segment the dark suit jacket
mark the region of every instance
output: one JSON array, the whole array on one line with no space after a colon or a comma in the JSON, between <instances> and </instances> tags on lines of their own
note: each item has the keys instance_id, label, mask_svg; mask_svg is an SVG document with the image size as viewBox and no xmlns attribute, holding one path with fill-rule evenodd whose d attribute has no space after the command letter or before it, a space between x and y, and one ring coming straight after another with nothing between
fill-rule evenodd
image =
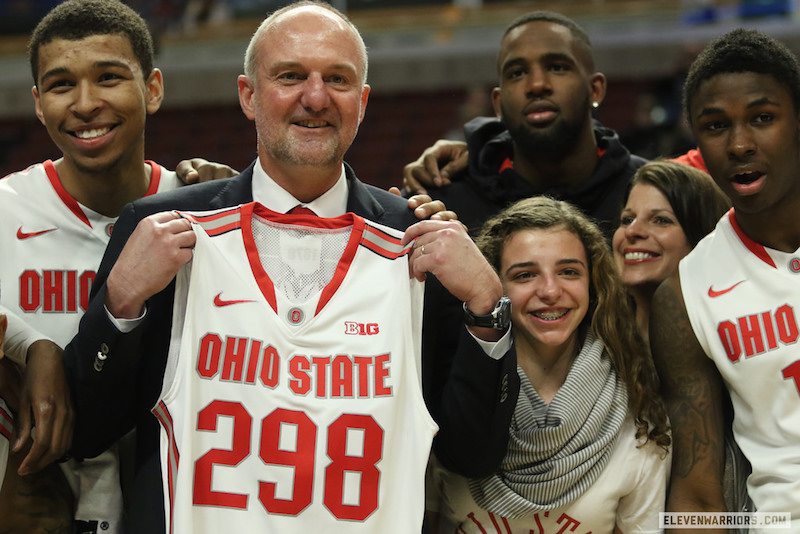
<instances>
[{"instance_id":1,"label":"dark suit jacket","mask_svg":"<svg viewBox=\"0 0 800 534\"><path fill-rule=\"evenodd\" d=\"M162 488L160 474L158 423L150 411L160 393L168 349L173 307L174 283L148 300L146 318L131 333L121 334L108 318L104 306L106 280L125 243L140 220L151 214L167 210L201 210L222 208L252 201L252 165L239 176L189 187L141 199L126 206L116 225L93 286L91 304L81 322L79 332L65 350L65 363L76 410L76 422L72 452L75 457L92 457L104 451L132 429L136 428L136 465L130 495L126 495L127 531L135 534L164 532ZM498 361L492 360L466 332L460 305L432 276L426 285L423 335L423 391L429 410L441 428L434 441L434 450L445 465L467 476L483 476L492 473L505 454L508 430L519 388L514 349ZM351 169L346 165L349 194L347 210L371 220L400 230L417 221L405 200L358 181ZM108 355L100 372L94 368L97 352Z\"/></svg>"}]
</instances>

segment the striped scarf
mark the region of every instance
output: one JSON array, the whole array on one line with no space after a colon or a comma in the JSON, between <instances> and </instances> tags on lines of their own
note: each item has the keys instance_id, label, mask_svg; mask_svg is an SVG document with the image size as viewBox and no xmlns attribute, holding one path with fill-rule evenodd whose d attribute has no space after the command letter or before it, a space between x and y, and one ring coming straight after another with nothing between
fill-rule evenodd
<instances>
[{"instance_id":1,"label":"striped scarf","mask_svg":"<svg viewBox=\"0 0 800 534\"><path fill-rule=\"evenodd\" d=\"M561 507L575 500L591 486L607 464L615 440L628 412L628 397L626 387L612 368L603 343L590 330L563 384L549 406L541 400L522 369L518 368L521 381L520 394L511 424L508 451L497 472L487 478L470 480L469 485L473 498L481 508L508 518L517 518Z\"/></svg>"}]
</instances>

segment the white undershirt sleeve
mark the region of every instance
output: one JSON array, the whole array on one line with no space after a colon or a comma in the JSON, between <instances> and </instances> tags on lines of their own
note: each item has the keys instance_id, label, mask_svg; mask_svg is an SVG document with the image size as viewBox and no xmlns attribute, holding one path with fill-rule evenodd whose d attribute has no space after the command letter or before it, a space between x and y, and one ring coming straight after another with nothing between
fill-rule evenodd
<instances>
[{"instance_id":1,"label":"white undershirt sleeve","mask_svg":"<svg viewBox=\"0 0 800 534\"><path fill-rule=\"evenodd\" d=\"M3 306L0 306L0 314L6 315L8 322L4 347L5 355L12 361L24 368L26 362L28 349L35 342L41 340L52 340L31 327L15 314Z\"/></svg>"}]
</instances>

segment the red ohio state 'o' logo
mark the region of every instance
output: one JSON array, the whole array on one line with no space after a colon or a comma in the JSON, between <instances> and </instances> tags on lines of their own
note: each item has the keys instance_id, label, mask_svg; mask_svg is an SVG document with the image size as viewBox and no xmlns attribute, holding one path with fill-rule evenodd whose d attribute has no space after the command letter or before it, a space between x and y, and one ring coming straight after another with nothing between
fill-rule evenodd
<instances>
[{"instance_id":1,"label":"red ohio state 'o' logo","mask_svg":"<svg viewBox=\"0 0 800 534\"><path fill-rule=\"evenodd\" d=\"M288 311L287 316L288 321L292 324L297 325L301 324L304 319L304 313L302 309L298 308L293 308Z\"/></svg>"}]
</instances>

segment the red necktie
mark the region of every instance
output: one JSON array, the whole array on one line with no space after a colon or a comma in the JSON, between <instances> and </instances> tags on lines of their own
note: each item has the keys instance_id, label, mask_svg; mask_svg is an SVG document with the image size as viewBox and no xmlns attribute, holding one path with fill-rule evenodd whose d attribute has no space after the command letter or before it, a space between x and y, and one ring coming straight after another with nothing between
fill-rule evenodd
<instances>
[{"instance_id":1,"label":"red necktie","mask_svg":"<svg viewBox=\"0 0 800 534\"><path fill-rule=\"evenodd\" d=\"M305 215L316 216L314 211L306 207L301 205L297 205L288 212L290 214L301 215Z\"/></svg>"}]
</instances>

